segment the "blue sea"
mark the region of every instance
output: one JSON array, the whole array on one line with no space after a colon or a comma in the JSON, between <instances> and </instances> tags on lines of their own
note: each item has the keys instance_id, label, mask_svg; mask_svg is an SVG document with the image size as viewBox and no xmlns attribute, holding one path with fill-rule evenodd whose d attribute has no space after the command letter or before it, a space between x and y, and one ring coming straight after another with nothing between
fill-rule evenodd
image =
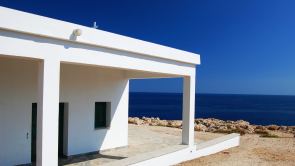
<instances>
[{"instance_id":1,"label":"blue sea","mask_svg":"<svg viewBox=\"0 0 295 166\"><path fill-rule=\"evenodd\" d=\"M248 121L252 124L267 125L271 124L284 125L295 125L295 96L265 95L243 95L221 94L196 94L196 105L195 118L215 118L225 120L244 120ZM156 93L130 92L129 117L159 117L160 119L173 120L178 120L182 119L182 93Z\"/></svg>"}]
</instances>

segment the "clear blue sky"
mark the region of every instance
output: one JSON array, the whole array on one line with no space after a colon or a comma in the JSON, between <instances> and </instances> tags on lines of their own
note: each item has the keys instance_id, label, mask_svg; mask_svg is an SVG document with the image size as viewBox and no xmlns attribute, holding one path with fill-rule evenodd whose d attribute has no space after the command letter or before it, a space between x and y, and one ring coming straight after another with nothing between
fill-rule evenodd
<instances>
[{"instance_id":1,"label":"clear blue sky","mask_svg":"<svg viewBox=\"0 0 295 166\"><path fill-rule=\"evenodd\" d=\"M97 21L100 29L189 51L201 54L202 65L197 69L197 92L206 93L235 93L258 94L288 94L295 95L295 0L289 0L190 0L113 0L84 0L80 1L48 0L37 1L33 0L1 0L0 5L3 6L33 13L80 24L91 27L93 21ZM131 91L147 91L178 92L182 90L181 79L163 79L159 80L131 81Z\"/></svg>"}]
</instances>

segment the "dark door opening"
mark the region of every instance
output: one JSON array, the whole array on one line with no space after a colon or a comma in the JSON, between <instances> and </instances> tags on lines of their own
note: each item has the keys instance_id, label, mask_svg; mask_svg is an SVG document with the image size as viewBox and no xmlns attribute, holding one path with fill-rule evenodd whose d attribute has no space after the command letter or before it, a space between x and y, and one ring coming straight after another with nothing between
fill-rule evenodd
<instances>
[{"instance_id":1,"label":"dark door opening","mask_svg":"<svg viewBox=\"0 0 295 166\"><path fill-rule=\"evenodd\" d=\"M64 134L64 110L65 104L63 103L59 103L59 128L58 143L58 155L59 157L63 157L64 155L63 156L63 152L64 140L63 142Z\"/></svg>"},{"instance_id":2,"label":"dark door opening","mask_svg":"<svg viewBox=\"0 0 295 166\"><path fill-rule=\"evenodd\" d=\"M37 103L32 103L32 120L31 137L31 161L34 162L36 161L36 147L37 127ZM59 125L58 142L58 156L60 157L64 157L63 152L64 143L63 139L64 135L64 120L65 116L64 115L65 107L65 103L59 103Z\"/></svg>"},{"instance_id":3,"label":"dark door opening","mask_svg":"<svg viewBox=\"0 0 295 166\"><path fill-rule=\"evenodd\" d=\"M32 119L31 134L31 161L34 162L36 161L36 143L37 127L37 103L33 103L32 106Z\"/></svg>"}]
</instances>

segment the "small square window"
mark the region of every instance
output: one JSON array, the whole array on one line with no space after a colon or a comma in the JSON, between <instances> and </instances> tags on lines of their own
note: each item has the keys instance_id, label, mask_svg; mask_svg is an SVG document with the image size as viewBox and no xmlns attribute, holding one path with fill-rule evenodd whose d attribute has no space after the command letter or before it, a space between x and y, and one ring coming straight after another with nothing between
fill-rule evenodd
<instances>
[{"instance_id":1,"label":"small square window","mask_svg":"<svg viewBox=\"0 0 295 166\"><path fill-rule=\"evenodd\" d=\"M103 128L105 128L109 127L110 123L110 103L108 102L95 102L95 125L94 123L95 129Z\"/></svg>"}]
</instances>

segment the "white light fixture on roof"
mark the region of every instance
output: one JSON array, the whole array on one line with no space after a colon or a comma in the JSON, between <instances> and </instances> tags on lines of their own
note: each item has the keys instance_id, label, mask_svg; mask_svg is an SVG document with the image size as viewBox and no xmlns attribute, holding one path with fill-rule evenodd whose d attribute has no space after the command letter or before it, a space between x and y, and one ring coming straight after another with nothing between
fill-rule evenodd
<instances>
[{"instance_id":1,"label":"white light fixture on roof","mask_svg":"<svg viewBox=\"0 0 295 166\"><path fill-rule=\"evenodd\" d=\"M73 32L74 35L77 36L81 36L82 34L82 30L80 29L75 29Z\"/></svg>"}]
</instances>

